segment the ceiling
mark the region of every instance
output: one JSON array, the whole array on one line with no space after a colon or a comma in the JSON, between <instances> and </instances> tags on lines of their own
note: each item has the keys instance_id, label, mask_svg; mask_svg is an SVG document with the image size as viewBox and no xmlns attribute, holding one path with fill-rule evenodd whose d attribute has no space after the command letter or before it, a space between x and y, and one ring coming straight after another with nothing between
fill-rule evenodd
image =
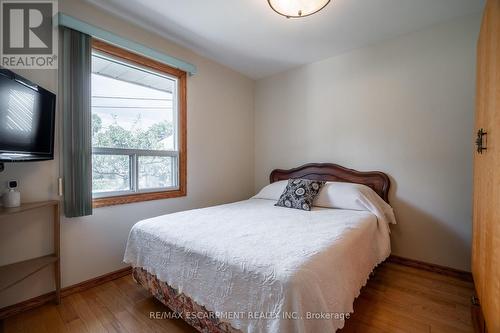
<instances>
[{"instance_id":1,"label":"ceiling","mask_svg":"<svg viewBox=\"0 0 500 333\"><path fill-rule=\"evenodd\" d=\"M265 0L86 0L105 10L131 21L148 30L153 31L179 44L255 79L261 78L296 66L328 58L356 48L420 29L441 22L481 11L484 5L484 0L332 0L327 7L315 15L298 19L287 19L273 12Z\"/></svg>"}]
</instances>

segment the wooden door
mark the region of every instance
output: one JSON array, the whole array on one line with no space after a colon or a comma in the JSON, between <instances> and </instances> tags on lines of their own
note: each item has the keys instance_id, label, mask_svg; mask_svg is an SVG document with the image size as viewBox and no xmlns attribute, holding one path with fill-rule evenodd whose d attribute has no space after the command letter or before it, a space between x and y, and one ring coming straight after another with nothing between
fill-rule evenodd
<instances>
[{"instance_id":1,"label":"wooden door","mask_svg":"<svg viewBox=\"0 0 500 333\"><path fill-rule=\"evenodd\" d=\"M472 269L476 289L485 320L487 329L489 333L500 332L500 0L488 0L486 5L478 44L477 57L477 85L475 131L482 129L488 134L483 136L483 143L487 149L480 153L476 151L474 155L473 243L472 248Z\"/></svg>"}]
</instances>

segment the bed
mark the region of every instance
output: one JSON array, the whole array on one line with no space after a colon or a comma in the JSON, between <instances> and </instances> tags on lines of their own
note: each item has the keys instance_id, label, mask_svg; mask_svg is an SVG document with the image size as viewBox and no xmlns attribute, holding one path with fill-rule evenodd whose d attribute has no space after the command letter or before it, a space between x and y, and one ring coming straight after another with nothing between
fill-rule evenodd
<instances>
[{"instance_id":1,"label":"bed","mask_svg":"<svg viewBox=\"0 0 500 333\"><path fill-rule=\"evenodd\" d=\"M390 255L389 224L396 221L388 203L389 177L381 172L362 172L331 164L309 164L298 168L287 170L274 170L270 176L270 187L251 198L240 202L170 214L138 222L131 230L123 261L132 265L134 280L148 290L159 300L200 332L270 332L332 332L344 326L344 322L353 311L353 303L375 267ZM315 207L310 212L274 206L276 194L286 179L301 178L334 182L337 195L342 183L360 184L362 195L356 194L356 204L362 208L346 209Z\"/></svg>"}]
</instances>

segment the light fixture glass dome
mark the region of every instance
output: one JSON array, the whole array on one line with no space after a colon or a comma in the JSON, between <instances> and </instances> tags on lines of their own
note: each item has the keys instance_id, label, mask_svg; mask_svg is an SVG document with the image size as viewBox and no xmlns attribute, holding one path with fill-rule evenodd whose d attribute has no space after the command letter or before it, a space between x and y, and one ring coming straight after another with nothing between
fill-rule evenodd
<instances>
[{"instance_id":1,"label":"light fixture glass dome","mask_svg":"<svg viewBox=\"0 0 500 333\"><path fill-rule=\"evenodd\" d=\"M325 7L331 0L268 0L269 5L275 12L288 18L298 18L308 16L313 14L319 11Z\"/></svg>"}]
</instances>

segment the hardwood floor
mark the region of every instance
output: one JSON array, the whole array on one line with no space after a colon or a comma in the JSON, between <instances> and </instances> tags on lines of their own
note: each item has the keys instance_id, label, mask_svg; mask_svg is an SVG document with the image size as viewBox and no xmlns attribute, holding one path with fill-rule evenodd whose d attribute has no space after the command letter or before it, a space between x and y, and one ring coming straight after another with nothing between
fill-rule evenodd
<instances>
[{"instance_id":1,"label":"hardwood floor","mask_svg":"<svg viewBox=\"0 0 500 333\"><path fill-rule=\"evenodd\" d=\"M388 332L402 333L419 332L434 333L439 332L468 333L473 332L472 325L470 299L473 292L473 283L455 278L393 263L385 263L378 268L356 301L354 306L355 312L347 322L341 333L375 333ZM181 319L149 319L150 312L168 311L163 305L135 284L129 275L93 288L63 298L60 305L48 305L8 318L2 322L0 332L10 333L15 332L36 332L42 333L65 332L126 332L130 333L145 332L197 332Z\"/></svg>"},{"instance_id":2,"label":"hardwood floor","mask_svg":"<svg viewBox=\"0 0 500 333\"><path fill-rule=\"evenodd\" d=\"M363 333L396 332L407 333L412 332L449 333L473 332L471 313L471 298L474 289L472 282L466 281L436 273L391 263L384 263L375 273L354 304L354 313L341 332L346 333L358 332Z\"/></svg>"}]
</instances>

